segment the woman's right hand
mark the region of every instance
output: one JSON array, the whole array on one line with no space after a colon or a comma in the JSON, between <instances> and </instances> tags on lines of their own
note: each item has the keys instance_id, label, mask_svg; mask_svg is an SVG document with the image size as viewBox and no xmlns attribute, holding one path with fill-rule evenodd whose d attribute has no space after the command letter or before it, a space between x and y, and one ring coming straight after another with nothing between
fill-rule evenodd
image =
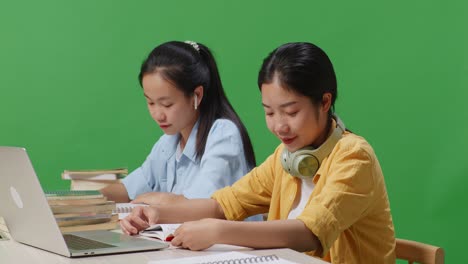
<instances>
[{"instance_id":1,"label":"woman's right hand","mask_svg":"<svg viewBox=\"0 0 468 264\"><path fill-rule=\"evenodd\" d=\"M135 235L139 233L139 231L146 229L152 225L156 224L159 219L159 213L157 207L147 206L140 206L133 209L131 213L126 217L120 221L120 225L123 232L128 235Z\"/></svg>"}]
</instances>

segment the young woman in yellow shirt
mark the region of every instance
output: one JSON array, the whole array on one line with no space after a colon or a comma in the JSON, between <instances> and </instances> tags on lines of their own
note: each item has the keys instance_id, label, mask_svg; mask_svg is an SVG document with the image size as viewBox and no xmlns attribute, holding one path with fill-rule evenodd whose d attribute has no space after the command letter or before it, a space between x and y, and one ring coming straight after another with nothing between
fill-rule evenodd
<instances>
[{"instance_id":1,"label":"young woman in yellow shirt","mask_svg":"<svg viewBox=\"0 0 468 264\"><path fill-rule=\"evenodd\" d=\"M226 187L214 193L211 199L200 199L188 200L175 206L167 205L137 208L120 224L126 234L134 234L154 223L184 223L176 232L171 244L193 250L201 250L217 243L231 244L255 248L290 248L323 258L334 263L395 263L395 236L384 179L378 160L372 148L365 139L349 131L334 113L334 104L337 97L337 87L334 69L327 55L318 47L310 43L288 43L276 49L264 60L258 79L267 125L270 131L282 141L270 157L230 187ZM226 221L231 220L242 220L249 216L268 212L268 222L254 222Z\"/></svg>"}]
</instances>

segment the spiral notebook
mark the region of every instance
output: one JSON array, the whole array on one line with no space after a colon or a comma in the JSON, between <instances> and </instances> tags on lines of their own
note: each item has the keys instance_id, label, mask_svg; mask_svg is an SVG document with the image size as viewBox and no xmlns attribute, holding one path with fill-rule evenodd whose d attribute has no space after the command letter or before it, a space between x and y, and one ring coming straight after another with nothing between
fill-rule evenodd
<instances>
[{"instance_id":1,"label":"spiral notebook","mask_svg":"<svg viewBox=\"0 0 468 264\"><path fill-rule=\"evenodd\" d=\"M273 254L271 255L257 256L238 252L230 252L218 254L183 258L167 260L153 261L148 262L148 264L213 264L236 263L263 263L286 264L292 264L296 263L280 258Z\"/></svg>"}]
</instances>

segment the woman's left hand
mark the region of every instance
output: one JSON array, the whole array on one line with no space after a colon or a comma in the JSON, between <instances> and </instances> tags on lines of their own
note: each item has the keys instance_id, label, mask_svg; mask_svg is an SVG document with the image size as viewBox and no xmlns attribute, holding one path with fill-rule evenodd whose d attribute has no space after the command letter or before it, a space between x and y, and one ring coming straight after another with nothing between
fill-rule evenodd
<instances>
[{"instance_id":1,"label":"woman's left hand","mask_svg":"<svg viewBox=\"0 0 468 264\"><path fill-rule=\"evenodd\" d=\"M156 205L160 204L165 205L172 204L182 200L186 200L185 196L166 192L149 192L140 195L133 200L132 203L140 203L152 205Z\"/></svg>"}]
</instances>

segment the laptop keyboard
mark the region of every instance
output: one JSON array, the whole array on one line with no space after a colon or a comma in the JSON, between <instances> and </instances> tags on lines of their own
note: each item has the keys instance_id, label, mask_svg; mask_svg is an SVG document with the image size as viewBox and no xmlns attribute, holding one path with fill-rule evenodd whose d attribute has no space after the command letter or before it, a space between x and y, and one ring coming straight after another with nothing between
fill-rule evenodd
<instances>
[{"instance_id":1,"label":"laptop keyboard","mask_svg":"<svg viewBox=\"0 0 468 264\"><path fill-rule=\"evenodd\" d=\"M69 234L64 234L63 236L67 245L70 249L77 250L87 250L94 249L107 248L116 247L116 246L85 238Z\"/></svg>"}]
</instances>

